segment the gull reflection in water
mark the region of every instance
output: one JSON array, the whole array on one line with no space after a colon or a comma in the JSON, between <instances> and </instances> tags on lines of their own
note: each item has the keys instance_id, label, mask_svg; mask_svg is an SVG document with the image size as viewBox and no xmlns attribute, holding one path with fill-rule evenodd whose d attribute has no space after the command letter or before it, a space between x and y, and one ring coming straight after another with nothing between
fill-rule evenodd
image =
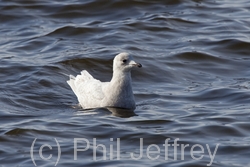
<instances>
[{"instance_id":1,"label":"gull reflection in water","mask_svg":"<svg viewBox=\"0 0 250 167\"><path fill-rule=\"evenodd\" d=\"M137 114L135 114L134 110L121 108L112 108L110 107L105 109L109 110L112 114L113 115L119 117L127 118L130 117L137 116Z\"/></svg>"},{"instance_id":2,"label":"gull reflection in water","mask_svg":"<svg viewBox=\"0 0 250 167\"><path fill-rule=\"evenodd\" d=\"M81 109L76 112L75 115L96 115L96 114L100 115L105 114L106 116L106 114L111 112L111 115L118 117L125 118L133 117L134 116L138 116L134 111L134 110L122 108L106 107L108 108L104 108L88 109Z\"/></svg>"}]
</instances>

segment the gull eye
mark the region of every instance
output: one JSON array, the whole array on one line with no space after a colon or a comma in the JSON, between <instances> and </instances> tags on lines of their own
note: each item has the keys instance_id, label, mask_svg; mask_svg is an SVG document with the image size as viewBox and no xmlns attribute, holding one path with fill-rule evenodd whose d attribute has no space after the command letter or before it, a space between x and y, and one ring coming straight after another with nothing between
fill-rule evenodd
<instances>
[{"instance_id":1,"label":"gull eye","mask_svg":"<svg viewBox=\"0 0 250 167\"><path fill-rule=\"evenodd\" d=\"M122 60L124 64L125 63L128 61L125 59Z\"/></svg>"}]
</instances>

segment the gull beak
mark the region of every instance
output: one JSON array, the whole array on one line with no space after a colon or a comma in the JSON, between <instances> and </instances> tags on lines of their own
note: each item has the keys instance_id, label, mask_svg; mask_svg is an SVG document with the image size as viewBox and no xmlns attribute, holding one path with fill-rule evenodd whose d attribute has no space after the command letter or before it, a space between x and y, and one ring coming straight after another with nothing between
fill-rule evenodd
<instances>
[{"instance_id":1,"label":"gull beak","mask_svg":"<svg viewBox=\"0 0 250 167\"><path fill-rule=\"evenodd\" d=\"M139 63L137 63L132 60L132 62L131 60L129 64L133 66L141 68L143 66Z\"/></svg>"},{"instance_id":2,"label":"gull beak","mask_svg":"<svg viewBox=\"0 0 250 167\"><path fill-rule=\"evenodd\" d=\"M140 68L143 66L139 63L136 63L136 66Z\"/></svg>"}]
</instances>

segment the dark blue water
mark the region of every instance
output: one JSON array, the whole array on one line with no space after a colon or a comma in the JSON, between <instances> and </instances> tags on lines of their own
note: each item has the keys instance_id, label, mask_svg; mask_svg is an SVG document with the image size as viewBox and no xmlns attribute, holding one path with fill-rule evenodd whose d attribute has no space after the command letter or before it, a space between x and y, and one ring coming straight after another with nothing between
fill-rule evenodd
<instances>
[{"instance_id":1,"label":"dark blue water","mask_svg":"<svg viewBox=\"0 0 250 167\"><path fill-rule=\"evenodd\" d=\"M32 167L36 165L45 167L54 166L161 166L176 167L212 166L227 167L250 166L249 156L250 152L250 40L250 0L231 1L219 0L168 0L164 1L126 0L105 1L97 0L50 1L46 0L31 1L27 0L0 0L0 108L0 166ZM88 71L96 78L102 81L109 81L112 75L112 60L116 54L125 51L131 53L136 61L142 64L143 68L132 72L134 91L137 107L134 113L118 109L104 109L82 110L78 105L77 99L66 82L69 74L77 75L83 69Z\"/></svg>"}]
</instances>

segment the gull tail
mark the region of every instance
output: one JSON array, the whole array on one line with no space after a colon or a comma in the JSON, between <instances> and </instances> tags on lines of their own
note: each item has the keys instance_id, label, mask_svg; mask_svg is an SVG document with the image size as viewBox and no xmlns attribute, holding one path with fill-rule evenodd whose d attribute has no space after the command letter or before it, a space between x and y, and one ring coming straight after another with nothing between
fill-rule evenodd
<instances>
[{"instance_id":1,"label":"gull tail","mask_svg":"<svg viewBox=\"0 0 250 167\"><path fill-rule=\"evenodd\" d=\"M77 95L75 83L75 76L71 75L69 75L70 78L67 82L70 86L74 93Z\"/></svg>"}]
</instances>

